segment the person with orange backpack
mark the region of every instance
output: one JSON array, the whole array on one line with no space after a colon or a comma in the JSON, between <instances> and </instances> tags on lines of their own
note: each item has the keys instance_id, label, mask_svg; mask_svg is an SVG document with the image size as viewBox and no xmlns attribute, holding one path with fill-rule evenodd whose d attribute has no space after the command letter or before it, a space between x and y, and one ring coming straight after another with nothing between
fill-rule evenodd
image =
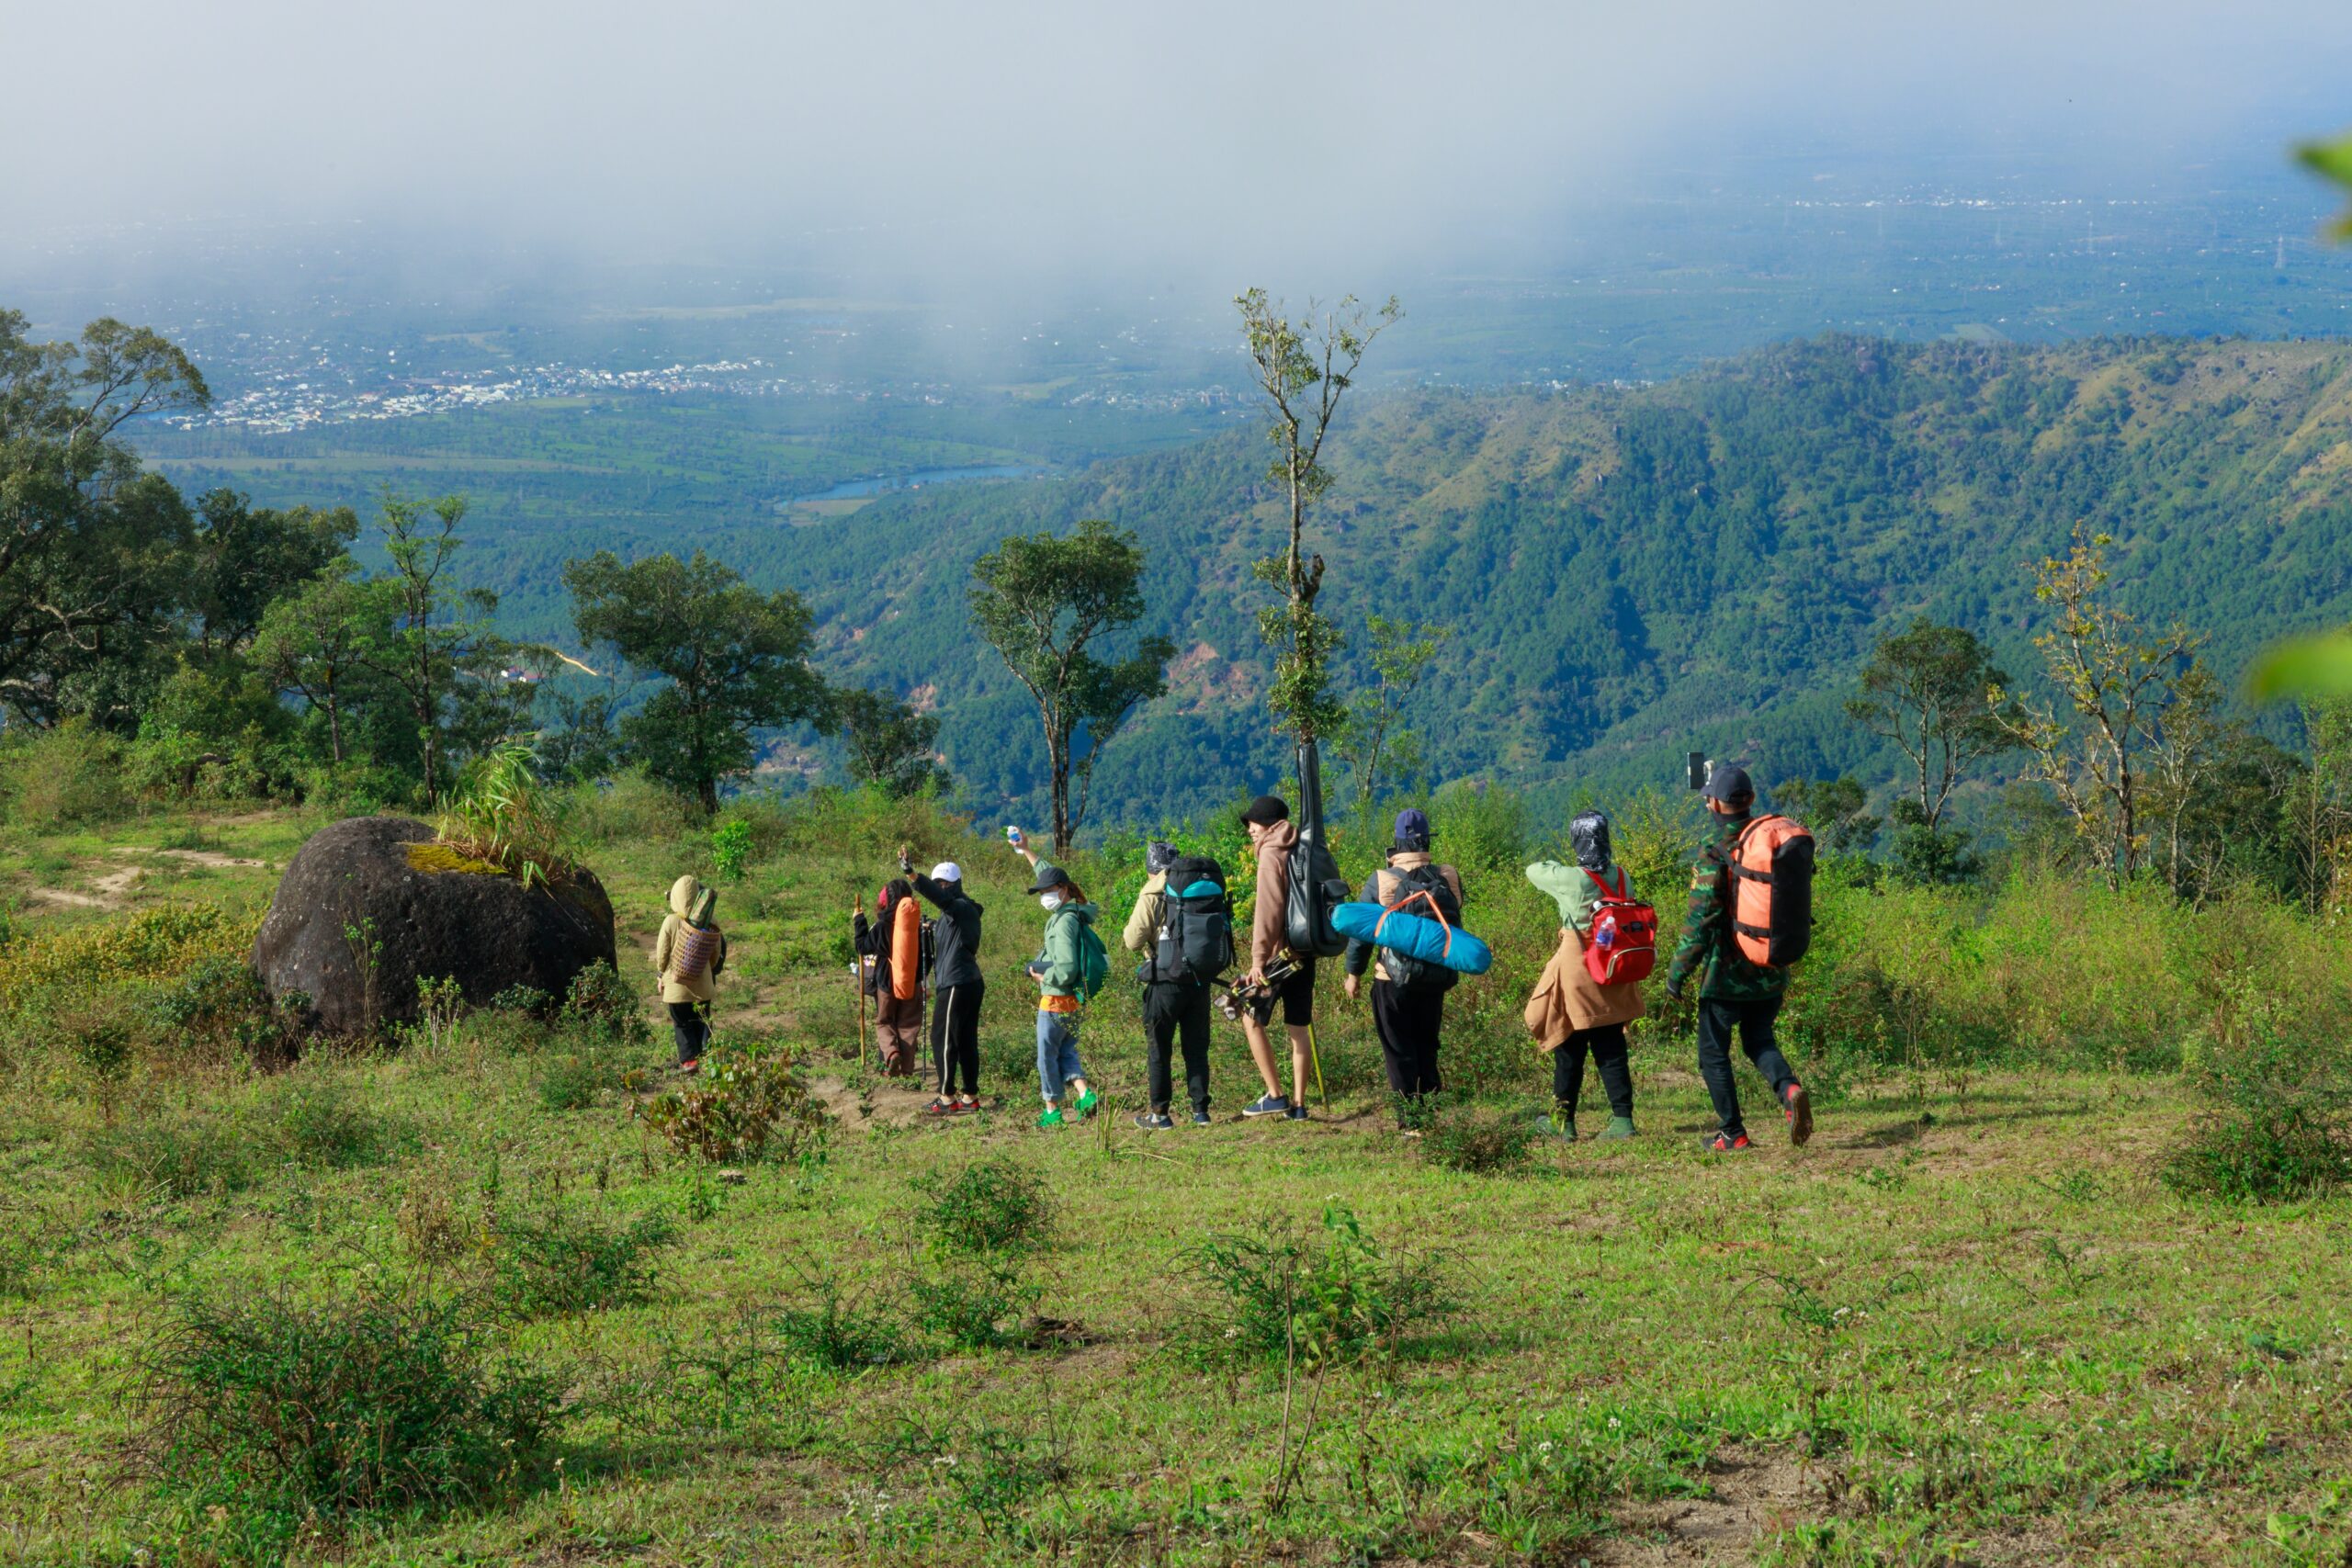
<instances>
[{"instance_id":1,"label":"person with orange backpack","mask_svg":"<svg viewBox=\"0 0 2352 1568\"><path fill-rule=\"evenodd\" d=\"M1718 762L1710 769L1702 790L1719 836L1702 850L1695 868L1682 933L1667 976L1667 992L1679 1001L1694 976L1699 978L1697 1061L1720 1125L1705 1145L1713 1153L1740 1152L1752 1145L1743 1122L1729 1051L1736 1032L1745 1054L1771 1085L1794 1145L1807 1143L1815 1126L1808 1094L1776 1043L1775 1024L1784 997L1791 965L1803 957L1810 938L1814 839L1801 825L1779 814L1755 815L1753 785L1744 769Z\"/></svg>"},{"instance_id":2,"label":"person with orange backpack","mask_svg":"<svg viewBox=\"0 0 2352 1568\"><path fill-rule=\"evenodd\" d=\"M870 922L863 911L853 911L854 947L864 962L863 990L875 999L874 1018L880 1068L887 1077L910 1077L916 1075L924 1022L923 977L927 930L910 882L902 876L888 883L876 897L876 919Z\"/></svg>"},{"instance_id":3,"label":"person with orange backpack","mask_svg":"<svg viewBox=\"0 0 2352 1568\"><path fill-rule=\"evenodd\" d=\"M1562 923L1561 942L1529 1005L1527 1021L1540 1048L1552 1055L1555 1109L1548 1130L1566 1142L1577 1141L1576 1118L1589 1055L1594 1062L1611 1112L1601 1140L1631 1139L1636 1133L1626 1026L1646 1012L1642 986L1656 964L1657 915L1652 907L1638 900L1625 868L1613 863L1609 818L1597 809L1572 818L1567 830L1576 864L1545 861L1526 867L1529 883L1555 900Z\"/></svg>"}]
</instances>

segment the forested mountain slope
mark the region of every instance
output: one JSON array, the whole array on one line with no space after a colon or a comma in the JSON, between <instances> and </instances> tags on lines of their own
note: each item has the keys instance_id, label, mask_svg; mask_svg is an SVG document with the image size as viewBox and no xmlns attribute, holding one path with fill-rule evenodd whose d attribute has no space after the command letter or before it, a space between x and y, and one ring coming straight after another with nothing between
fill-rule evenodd
<instances>
[{"instance_id":1,"label":"forested mountain slope","mask_svg":"<svg viewBox=\"0 0 2352 1568\"><path fill-rule=\"evenodd\" d=\"M1359 643L1369 612L1431 618L1455 629L1418 704L1437 777L1502 777L1545 795L1668 777L1685 745L1746 758L1768 779L1884 764L1840 711L1848 682L1877 636L1921 611L1978 629L2021 676L2034 666L2030 561L2062 547L2075 522L2115 536L2116 582L2126 602L2151 620L2183 619L2212 633L2211 658L2230 675L2275 635L2352 617L2352 348L2334 343L2126 341L2030 350L1826 338L1755 354L1709 374L1644 389L1414 396L1367 401L1336 443L1339 482L1314 533L1330 565L1324 603ZM1180 809L1270 778L1282 762L1257 701L1265 668L1250 617L1267 592L1249 578L1249 561L1274 547L1280 515L1258 440L1236 436L1046 482L890 499L838 524L719 547L764 558L744 565L800 585L820 608L829 664L938 704L951 764L983 799L1025 797L1036 779L1035 722L1024 697L967 628L963 601L971 561L1003 535L1102 516L1137 532L1150 553L1148 624L1182 648L1170 695L1143 712L1105 755L1097 795L1122 817Z\"/></svg>"}]
</instances>

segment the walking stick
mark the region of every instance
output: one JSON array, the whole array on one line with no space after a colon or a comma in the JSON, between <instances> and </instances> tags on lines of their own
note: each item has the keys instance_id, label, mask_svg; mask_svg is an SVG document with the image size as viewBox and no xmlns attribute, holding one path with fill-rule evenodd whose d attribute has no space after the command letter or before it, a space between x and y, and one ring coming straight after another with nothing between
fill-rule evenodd
<instances>
[{"instance_id":1,"label":"walking stick","mask_svg":"<svg viewBox=\"0 0 2352 1568\"><path fill-rule=\"evenodd\" d=\"M1317 1045L1313 1024L1311 1021L1306 1027L1309 1038L1310 1060L1314 1071L1318 1097L1323 1109L1328 1110L1328 1092L1325 1088L1319 1063L1319 1054Z\"/></svg>"},{"instance_id":2,"label":"walking stick","mask_svg":"<svg viewBox=\"0 0 2352 1568\"><path fill-rule=\"evenodd\" d=\"M854 1010L857 1038L858 1059L862 1069L865 1064L865 1037L863 999L865 956L856 952L854 942L852 973ZM853 921L859 911L858 906L853 905Z\"/></svg>"}]
</instances>

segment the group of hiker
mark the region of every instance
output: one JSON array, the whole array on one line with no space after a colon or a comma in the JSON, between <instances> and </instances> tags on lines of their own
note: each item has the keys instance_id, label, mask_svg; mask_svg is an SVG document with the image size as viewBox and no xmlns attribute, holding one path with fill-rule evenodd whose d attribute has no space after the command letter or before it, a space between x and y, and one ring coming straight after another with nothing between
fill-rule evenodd
<instances>
[{"instance_id":1,"label":"group of hiker","mask_svg":"<svg viewBox=\"0 0 2352 1568\"><path fill-rule=\"evenodd\" d=\"M1462 927L1466 894L1460 872L1436 859L1430 818L1418 808L1398 812L1383 862L1354 899L1317 914L1317 897L1345 897L1345 885L1307 886L1322 866L1283 798L1261 795L1240 815L1256 859L1255 903L1246 933L1235 931L1226 873L1215 859L1154 841L1145 851L1146 879L1122 930L1122 946L1137 955L1149 1102L1134 1118L1146 1132L1174 1127L1176 1056L1182 1055L1185 1108L1193 1125L1210 1124L1209 1042L1219 1011L1242 1028L1263 1093L1241 1109L1244 1118L1304 1121L1319 1070L1314 1031L1317 959L1340 958L1349 1002L1367 998L1389 1086L1407 1134L1444 1083L1440 1063L1446 996L1464 973L1484 972L1487 950ZM1725 1154L1750 1147L1730 1056L1735 1041L1770 1087L1793 1144L1807 1142L1814 1123L1808 1095L1776 1044L1775 1026L1792 964L1802 956L1810 925L1811 837L1786 816L1757 816L1753 784L1741 768L1719 763L1705 773L1703 794L1714 826L1695 863L1679 937L1662 975L1666 991L1679 1001L1696 987L1697 1063L1718 1122L1706 1147ZM1560 941L1524 1010L1526 1028L1552 1063L1551 1133L1573 1142L1589 1061L1610 1109L1602 1140L1636 1135L1626 1026L1644 1016L1657 954L1657 918L1614 855L1609 818L1595 809L1567 824L1573 863L1540 861L1524 874L1557 905ZM953 861L921 874L901 845L897 875L853 914L853 938L883 1074L907 1078L919 1073L929 999L930 1117L956 1117L979 1109L978 1021L988 984L978 958L984 912ZM1080 1055L1086 1008L1111 976L1098 908L1065 869L1034 852L1017 827L1006 840L1032 869L1027 889L1046 914L1039 949L1023 971L1036 991L1036 1065L1044 1129L1092 1115L1102 1101ZM693 1071L708 1036L708 1005L727 953L709 891L689 875L675 884L654 953L683 1069ZM1271 1031L1279 1012L1287 1052L1277 1052Z\"/></svg>"}]
</instances>

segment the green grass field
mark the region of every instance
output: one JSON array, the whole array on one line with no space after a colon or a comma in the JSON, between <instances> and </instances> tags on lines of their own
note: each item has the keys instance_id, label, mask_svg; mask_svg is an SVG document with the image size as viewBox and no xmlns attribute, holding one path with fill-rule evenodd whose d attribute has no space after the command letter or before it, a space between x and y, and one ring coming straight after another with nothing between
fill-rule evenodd
<instances>
[{"instance_id":1,"label":"green grass field","mask_svg":"<svg viewBox=\"0 0 2352 1568\"><path fill-rule=\"evenodd\" d=\"M11 1032L0 1067L0 1561L95 1562L226 1561L243 1527L232 1501L147 1479L142 1370L185 1301L470 1291L523 1277L530 1235L648 1237L624 1290L497 1314L482 1344L555 1378L564 1402L548 1461L468 1505L307 1520L291 1555L348 1562L963 1563L2341 1562L2352 1534L2352 1428L2345 1367L2352 1270L2342 1198L2234 1208L2180 1200L2156 1176L2195 1105L2176 1077L2004 1068L1933 1077L1823 1066L1820 1135L1791 1149L1753 1075L1743 1079L1761 1147L1730 1161L1700 1152L1708 1117L1682 1033L1658 1028L1635 1051L1642 1137L1622 1145L1538 1143L1516 1170L1467 1175L1393 1130L1365 1022L1326 981L1328 1103L1307 1125L1239 1122L1254 1089L1237 1031L1219 1029L1214 1127L1146 1135L1128 1124L1144 1080L1134 1001L1114 985L1086 1020L1083 1049L1111 1102L1091 1123L1040 1134L1018 966L1036 934L1009 854L910 815L858 846L821 821L786 830L721 907L738 950L721 1029L789 1041L832 1121L822 1139L729 1175L671 1154L637 1113L669 1054L659 1037L599 1064L585 1090L563 1041L481 1018L396 1052L315 1050L282 1073L151 1054L107 1089L74 1040ZM919 1089L876 1079L856 1059L842 928L898 835L966 860L990 917L984 1114L942 1126L921 1120ZM96 831L0 839L19 944L195 897L253 916L312 818L153 816ZM1272 1236L1339 1260L1357 1317L1298 1315L1291 1355L1258 1352L1204 1264L1204 1243ZM703 853L694 835L608 819L589 856L616 897L626 980L642 991L662 887ZM1018 1249L977 1261L941 1244L941 1183L1000 1159L1043 1184L1048 1213ZM1488 1125L1542 1110L1543 1060L1487 1053L1474 1077ZM993 1279L1002 1298L979 1334L941 1328L942 1290ZM1454 994L1464 1035L1486 1041L1519 995ZM1385 1314L1419 1279L1440 1299ZM142 874L109 893L96 878L129 863Z\"/></svg>"}]
</instances>

